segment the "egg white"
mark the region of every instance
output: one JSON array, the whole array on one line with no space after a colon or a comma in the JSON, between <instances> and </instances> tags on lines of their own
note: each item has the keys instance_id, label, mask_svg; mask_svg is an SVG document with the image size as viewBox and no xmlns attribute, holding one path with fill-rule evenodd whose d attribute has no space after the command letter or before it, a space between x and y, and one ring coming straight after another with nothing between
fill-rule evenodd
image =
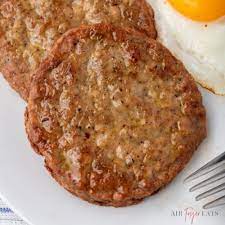
<instances>
[{"instance_id":1,"label":"egg white","mask_svg":"<svg viewBox=\"0 0 225 225\"><path fill-rule=\"evenodd\" d=\"M195 80L205 87L220 95L225 95L225 19L224 17L216 21L208 23L195 22L183 16L174 9L170 5L166 0L148 0L155 12L155 17L158 34L158 40L164 44L176 57L182 61L189 72L191 73Z\"/></svg>"}]
</instances>

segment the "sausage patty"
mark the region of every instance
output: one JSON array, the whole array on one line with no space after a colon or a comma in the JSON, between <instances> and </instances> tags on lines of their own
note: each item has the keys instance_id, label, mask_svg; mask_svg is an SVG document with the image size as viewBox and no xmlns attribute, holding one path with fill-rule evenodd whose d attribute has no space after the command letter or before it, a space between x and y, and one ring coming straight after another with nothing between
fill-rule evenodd
<instances>
[{"instance_id":1,"label":"sausage patty","mask_svg":"<svg viewBox=\"0 0 225 225\"><path fill-rule=\"evenodd\" d=\"M154 18L152 8L143 0L133 1L135 0L80 0L78 1L68 0L0 0L0 47L1 51L0 64L0 71L12 87L27 101L30 87L30 77L33 72L51 48L54 42L66 31L71 28L76 27L82 24L94 24L102 22L107 23L112 23L118 26L130 27L144 33L152 38L156 38L156 32L154 24Z\"/></svg>"},{"instance_id":2,"label":"sausage patty","mask_svg":"<svg viewBox=\"0 0 225 225\"><path fill-rule=\"evenodd\" d=\"M31 143L36 150L44 156L47 167L55 179L65 188L77 196L90 202L118 207L133 204L152 194L172 180L183 168L206 135L206 118L201 96L194 81L181 62L174 58L168 50L156 41L134 31L101 24L101 25L90 26L70 30L57 42L48 58L41 64L33 79L26 116L26 129Z\"/></svg>"}]
</instances>

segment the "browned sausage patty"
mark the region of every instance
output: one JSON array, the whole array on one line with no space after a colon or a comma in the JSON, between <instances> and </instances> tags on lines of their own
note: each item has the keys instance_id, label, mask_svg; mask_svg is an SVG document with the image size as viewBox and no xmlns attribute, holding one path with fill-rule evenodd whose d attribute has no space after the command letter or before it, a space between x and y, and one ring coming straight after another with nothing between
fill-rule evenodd
<instances>
[{"instance_id":1,"label":"browned sausage patty","mask_svg":"<svg viewBox=\"0 0 225 225\"><path fill-rule=\"evenodd\" d=\"M170 54L168 50L157 42L133 31L116 28L109 25L99 25L70 30L58 41L50 55L41 65L34 76L27 110L26 127L29 138L35 149L45 157L47 167L55 179L64 187L77 196L88 201L104 205L121 206L133 204L152 194L172 180L183 168L206 135L206 118L201 96L195 83L182 64Z\"/></svg>"},{"instance_id":2,"label":"browned sausage patty","mask_svg":"<svg viewBox=\"0 0 225 225\"><path fill-rule=\"evenodd\" d=\"M133 1L135 0L80 0L78 1L68 0L0 0L0 47L1 51L0 64L0 71L12 87L27 101L30 85L30 76L51 48L54 42L66 31L71 28L84 24L94 24L102 22L107 23L112 23L119 26L134 28L152 38L156 38L156 32L154 24L154 19L153 12L150 6L143 0Z\"/></svg>"}]
</instances>

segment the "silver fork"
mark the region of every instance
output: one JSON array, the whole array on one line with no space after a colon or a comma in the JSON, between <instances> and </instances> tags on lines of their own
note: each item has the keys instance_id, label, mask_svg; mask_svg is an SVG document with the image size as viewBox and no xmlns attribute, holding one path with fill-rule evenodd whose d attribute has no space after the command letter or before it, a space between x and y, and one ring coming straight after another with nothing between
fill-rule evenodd
<instances>
[{"instance_id":1,"label":"silver fork","mask_svg":"<svg viewBox=\"0 0 225 225\"><path fill-rule=\"evenodd\" d=\"M223 191L225 191L225 152L220 155L212 160L208 163L189 176L184 180L185 183L196 179L204 176L212 172L216 173L199 183L190 188L190 192L192 192L204 187L208 187L207 186L219 181L224 181L223 183L204 192L196 197L196 201L199 201L208 197L214 196L214 195ZM222 196L208 203L203 206L204 209L208 209L223 205L225 205L225 195Z\"/></svg>"}]
</instances>

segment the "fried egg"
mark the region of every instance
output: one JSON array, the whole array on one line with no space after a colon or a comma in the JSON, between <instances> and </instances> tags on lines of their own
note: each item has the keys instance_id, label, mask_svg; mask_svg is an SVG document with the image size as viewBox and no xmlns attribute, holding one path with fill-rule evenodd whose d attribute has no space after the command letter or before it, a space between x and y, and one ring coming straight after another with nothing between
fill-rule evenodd
<instances>
[{"instance_id":1,"label":"fried egg","mask_svg":"<svg viewBox=\"0 0 225 225\"><path fill-rule=\"evenodd\" d=\"M158 38L175 56L181 60L197 82L216 93L216 94L225 95L225 0L148 0L154 9L155 13L155 19L159 37Z\"/></svg>"}]
</instances>

